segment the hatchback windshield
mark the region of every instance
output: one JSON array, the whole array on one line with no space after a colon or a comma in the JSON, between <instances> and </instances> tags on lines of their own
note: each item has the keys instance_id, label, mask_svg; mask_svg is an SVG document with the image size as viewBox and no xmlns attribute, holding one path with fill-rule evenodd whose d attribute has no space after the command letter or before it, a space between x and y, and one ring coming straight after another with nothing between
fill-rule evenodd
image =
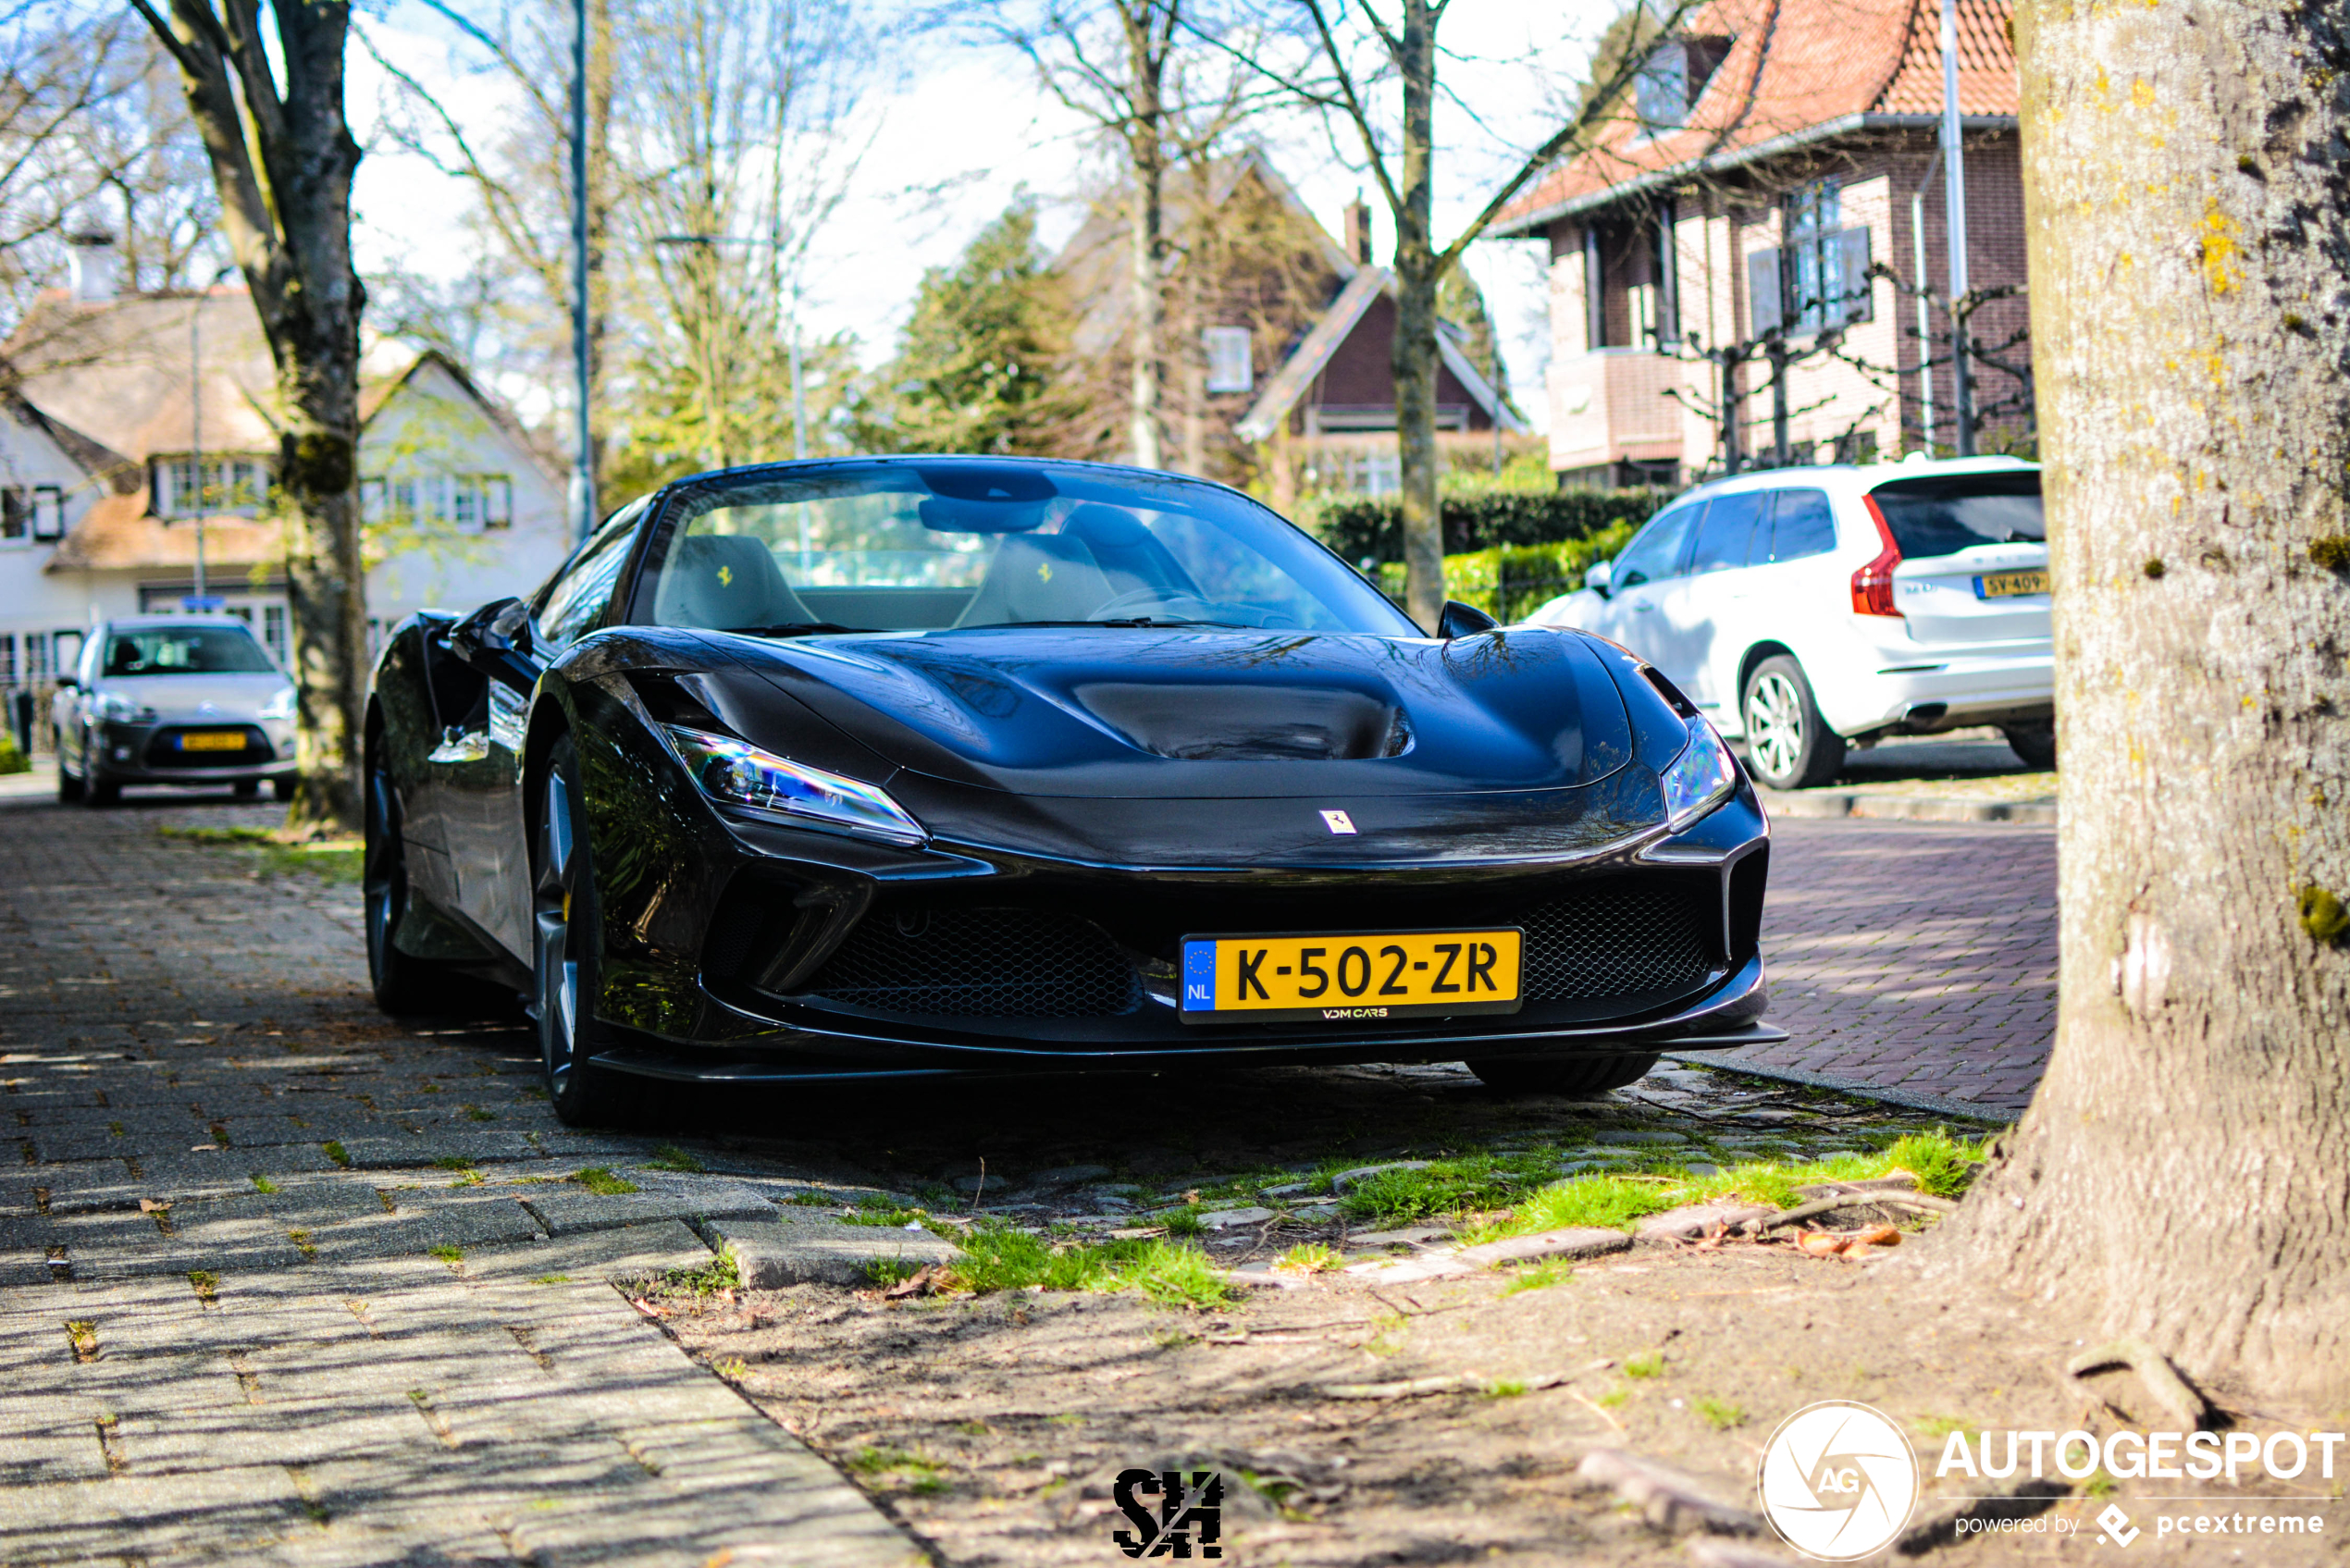
<instances>
[{"instance_id":1,"label":"hatchback windshield","mask_svg":"<svg viewBox=\"0 0 2350 1568\"><path fill-rule=\"evenodd\" d=\"M659 624L784 636L805 631L934 631L991 626L1056 624L1234 626L1416 636L1416 628L1367 583L1292 525L1249 501L1199 483L1068 467L980 463L888 464L716 482L685 496L654 580L649 616Z\"/></svg>"},{"instance_id":2,"label":"hatchback windshield","mask_svg":"<svg viewBox=\"0 0 2350 1568\"><path fill-rule=\"evenodd\" d=\"M2044 542L2045 527L2039 473L1982 474L1898 480L1880 485L1870 492L1905 560L1951 554L1971 547L2014 542Z\"/></svg>"},{"instance_id":3,"label":"hatchback windshield","mask_svg":"<svg viewBox=\"0 0 2350 1568\"><path fill-rule=\"evenodd\" d=\"M272 672L274 668L264 649L249 632L231 627L203 626L146 628L116 632L109 637L103 674L109 677Z\"/></svg>"}]
</instances>

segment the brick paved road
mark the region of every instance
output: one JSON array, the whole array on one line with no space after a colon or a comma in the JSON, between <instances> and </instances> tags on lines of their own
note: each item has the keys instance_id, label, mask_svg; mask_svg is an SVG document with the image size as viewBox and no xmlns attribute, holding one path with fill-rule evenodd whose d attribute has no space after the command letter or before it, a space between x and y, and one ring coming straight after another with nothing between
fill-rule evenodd
<instances>
[{"instance_id":1,"label":"brick paved road","mask_svg":"<svg viewBox=\"0 0 2350 1568\"><path fill-rule=\"evenodd\" d=\"M690 1363L608 1282L711 1262L701 1235L811 1211L777 1202L880 1181L909 1189L946 1183L991 1153L996 1172L1097 1161L1181 1186L1190 1172L1500 1136L1586 1134L1608 1116L1683 1116L1688 1135L1735 1143L1861 1147L1899 1129L1872 1109L1766 1095L1714 1075L1662 1072L1609 1105L1495 1102L1456 1068L1268 1071L1186 1083L986 1086L883 1100L687 1102L653 1135L576 1135L552 1120L519 1026L395 1027L367 1006L355 890L297 874L256 880L249 855L157 836L163 823L268 823L274 809L165 803L93 813L19 799L0 808L0 1121L19 1147L0 1198L0 1562L580 1562L879 1564L910 1561L911 1545L838 1475ZM2052 842L2043 831L1848 822L1781 823L1769 931L1779 1015L1798 1034L1771 1062L2006 1108L2029 1093L2049 1031ZM589 1163L615 1168L641 1191L602 1198L560 1178ZM652 1163L661 1140L679 1142L707 1168L696 1176Z\"/></svg>"},{"instance_id":2,"label":"brick paved road","mask_svg":"<svg viewBox=\"0 0 2350 1568\"><path fill-rule=\"evenodd\" d=\"M911 1542L833 1470L686 1358L606 1281L712 1263L686 1219L778 1212L752 1181L642 1171L637 1196L601 1198L557 1179L585 1163L639 1167L649 1144L566 1135L539 1101L518 1031L427 1038L387 1028L365 1014L355 896L305 875L251 881L247 856L156 838L160 821L266 821L273 811L229 808L68 811L18 804L0 813L0 1121L19 1147L0 1192L0 1562L701 1564L715 1561L888 1568L922 1560ZM464 1161L500 1179L477 1186Z\"/></svg>"},{"instance_id":3,"label":"brick paved road","mask_svg":"<svg viewBox=\"0 0 2350 1568\"><path fill-rule=\"evenodd\" d=\"M1927 823L1782 820L1774 822L1774 858L1763 941L1772 976L1771 1018L1794 1037L1786 1043L1740 1054L1741 1060L1979 1105L1990 1113L2020 1113L2039 1080L2053 1039L2056 996L2055 829L2022 825L1949 826Z\"/></svg>"}]
</instances>

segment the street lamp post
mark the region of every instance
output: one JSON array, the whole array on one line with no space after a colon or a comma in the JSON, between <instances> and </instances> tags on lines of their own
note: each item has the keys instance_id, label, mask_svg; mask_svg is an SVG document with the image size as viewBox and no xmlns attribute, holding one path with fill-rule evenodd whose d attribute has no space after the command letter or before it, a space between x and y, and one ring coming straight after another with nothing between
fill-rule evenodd
<instances>
[{"instance_id":1,"label":"street lamp post","mask_svg":"<svg viewBox=\"0 0 2350 1568\"><path fill-rule=\"evenodd\" d=\"M1967 228L1959 95L1956 0L1941 0L1939 39L1942 56L1944 95L1942 130L1946 194L1948 307L1952 328L1954 445L1960 457L1975 455L1974 414L1971 382L1969 315L1961 314L1961 302L1968 290Z\"/></svg>"},{"instance_id":2,"label":"street lamp post","mask_svg":"<svg viewBox=\"0 0 2350 1568\"><path fill-rule=\"evenodd\" d=\"M592 434L588 164L587 160L588 26L587 0L574 0L573 81L570 104L574 297L573 316L576 417L575 462L569 488L575 536L584 541L596 524L597 503Z\"/></svg>"}]
</instances>

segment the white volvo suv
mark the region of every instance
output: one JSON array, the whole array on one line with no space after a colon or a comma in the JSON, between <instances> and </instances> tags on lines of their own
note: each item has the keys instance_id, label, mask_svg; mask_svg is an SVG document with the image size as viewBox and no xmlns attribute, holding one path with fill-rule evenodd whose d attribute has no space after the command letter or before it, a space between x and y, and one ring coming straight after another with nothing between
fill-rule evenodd
<instances>
[{"instance_id":1,"label":"white volvo suv","mask_svg":"<svg viewBox=\"0 0 2350 1568\"><path fill-rule=\"evenodd\" d=\"M1693 488L1658 514L1614 561L1592 567L1585 589L1546 602L1529 623L1585 629L1614 639L1659 667L1730 737L1744 739L1754 776L1774 788L1808 787L1835 778L1850 741L1995 724L2029 766L2055 766L2047 561L2038 466L2006 458L1936 461L1915 458L1894 463L1780 468L1721 479Z\"/></svg>"}]
</instances>

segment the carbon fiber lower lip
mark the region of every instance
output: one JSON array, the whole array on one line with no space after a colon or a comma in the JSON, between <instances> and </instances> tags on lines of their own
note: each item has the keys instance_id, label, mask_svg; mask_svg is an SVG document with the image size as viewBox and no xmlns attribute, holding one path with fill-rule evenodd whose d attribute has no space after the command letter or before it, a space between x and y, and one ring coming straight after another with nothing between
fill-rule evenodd
<instances>
[{"instance_id":1,"label":"carbon fiber lower lip","mask_svg":"<svg viewBox=\"0 0 2350 1568\"><path fill-rule=\"evenodd\" d=\"M1173 1066L1338 1065L1362 1061L1451 1060L1467 1056L1610 1054L1655 1049L1726 1050L1783 1041L1789 1036L1760 1017L1765 994L1763 961L1758 955L1701 1000L1673 1014L1642 1021L1533 1031L1490 1028L1474 1019L1458 1020L1465 1027L1366 1033L1333 1032L1326 1039L1245 1033L1239 1030L1170 1045L1038 1049L1013 1043L963 1043L799 1028L733 1047L672 1043L639 1035L637 1043L599 1054L596 1062L615 1071L681 1081L740 1082L881 1080L972 1073L1150 1070ZM748 1024L765 1022L711 997L710 1002ZM873 1057L871 1067L843 1064L862 1053Z\"/></svg>"}]
</instances>

